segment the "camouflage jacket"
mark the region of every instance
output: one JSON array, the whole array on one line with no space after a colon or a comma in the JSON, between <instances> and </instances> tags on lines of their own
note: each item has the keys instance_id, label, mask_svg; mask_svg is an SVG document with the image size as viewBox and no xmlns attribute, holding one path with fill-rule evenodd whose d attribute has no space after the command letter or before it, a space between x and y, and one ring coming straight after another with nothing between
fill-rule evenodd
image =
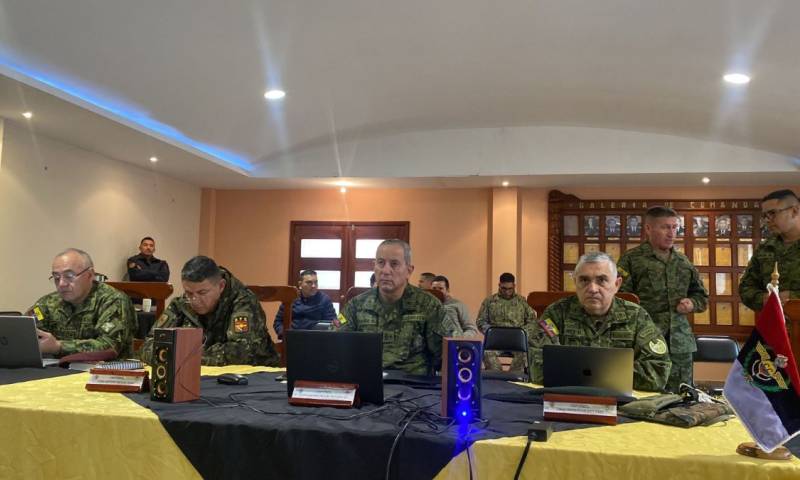
<instances>
[{"instance_id":1,"label":"camouflage jacket","mask_svg":"<svg viewBox=\"0 0 800 480\"><path fill-rule=\"evenodd\" d=\"M790 299L800 299L800 239L786 246L780 236L775 236L765 241L757 247L739 284L739 293L743 303L753 310L761 310L763 306L763 296L766 292L766 286L771 280L771 275L776 261L778 262L779 286L781 291L790 291Z\"/></svg>"},{"instance_id":2,"label":"camouflage jacket","mask_svg":"<svg viewBox=\"0 0 800 480\"><path fill-rule=\"evenodd\" d=\"M667 380L671 365L668 349L664 338L643 307L615 297L607 315L601 318L592 317L584 310L577 297L573 295L561 299L547 307L539 321L535 323L534 333L529 339L534 346L531 350L532 375L534 383L542 383L543 369L542 346L548 344L579 346L591 346L625 348L634 348L634 388L639 390L656 391L662 390Z\"/></svg>"},{"instance_id":3,"label":"camouflage jacket","mask_svg":"<svg viewBox=\"0 0 800 480\"><path fill-rule=\"evenodd\" d=\"M520 327L524 329L530 341L535 321L537 317L536 313L528 304L525 298L517 294L510 299L504 299L497 293L488 297L482 302L477 319L477 325L480 331L484 333L492 326Z\"/></svg>"},{"instance_id":4,"label":"camouflage jacket","mask_svg":"<svg viewBox=\"0 0 800 480\"><path fill-rule=\"evenodd\" d=\"M668 338L671 353L687 353L696 351L696 344L687 315L676 312L676 306L682 298L689 298L694 306L694 312L704 312L708 304L708 293L699 277L698 272L686 256L672 249L669 259L665 261L658 257L650 244L646 242L641 245L624 253L618 263L618 271L624 279L619 291L635 293L639 297L641 306L645 308L654 322L661 330L662 335Z\"/></svg>"},{"instance_id":5,"label":"camouflage jacket","mask_svg":"<svg viewBox=\"0 0 800 480\"><path fill-rule=\"evenodd\" d=\"M59 357L79 352L95 351L114 349L121 358L130 357L133 335L137 328L137 318L132 304L128 296L112 287L102 283L94 283L86 299L79 305L74 305L63 300L56 291L39 299L28 312L36 317L38 327L53 334L61 343L62 348Z\"/></svg>"},{"instance_id":6,"label":"camouflage jacket","mask_svg":"<svg viewBox=\"0 0 800 480\"><path fill-rule=\"evenodd\" d=\"M190 327L203 328L203 348L202 365L218 366L233 364L240 364L278 366L279 360L274 345L267 331L265 314L255 294L225 269L221 268L226 284L215 310L205 315L198 315L192 310L188 301L183 297L174 298L165 311L156 322L153 328ZM152 357L153 339L152 329L141 352L141 359L149 363Z\"/></svg>"},{"instance_id":7,"label":"camouflage jacket","mask_svg":"<svg viewBox=\"0 0 800 480\"><path fill-rule=\"evenodd\" d=\"M423 290L409 284L405 288L402 296L395 304L385 305L381 301L376 287L352 299L347 303L334 324L336 331L383 332L383 367L389 369L399 369L411 374L427 375L440 369L442 349L442 337L453 335L456 326L448 324L456 318L452 316L445 316L444 308L438 299Z\"/></svg>"}]
</instances>

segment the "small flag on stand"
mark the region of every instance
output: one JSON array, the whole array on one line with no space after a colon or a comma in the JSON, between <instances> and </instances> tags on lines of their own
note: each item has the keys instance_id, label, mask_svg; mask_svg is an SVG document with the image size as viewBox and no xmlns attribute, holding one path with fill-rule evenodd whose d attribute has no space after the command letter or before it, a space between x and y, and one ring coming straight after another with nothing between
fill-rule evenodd
<instances>
[{"instance_id":1,"label":"small flag on stand","mask_svg":"<svg viewBox=\"0 0 800 480\"><path fill-rule=\"evenodd\" d=\"M724 388L724 395L759 447L766 452L771 452L800 433L800 378L789 340L777 287L768 284L769 297L758 316L752 334L740 352L729 373Z\"/></svg>"}]
</instances>

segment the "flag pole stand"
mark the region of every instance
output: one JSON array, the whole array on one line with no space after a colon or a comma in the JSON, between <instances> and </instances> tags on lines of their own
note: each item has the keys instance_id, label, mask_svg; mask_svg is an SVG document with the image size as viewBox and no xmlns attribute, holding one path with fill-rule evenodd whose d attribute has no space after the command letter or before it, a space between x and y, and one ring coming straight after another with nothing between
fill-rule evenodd
<instances>
[{"instance_id":1,"label":"flag pole stand","mask_svg":"<svg viewBox=\"0 0 800 480\"><path fill-rule=\"evenodd\" d=\"M770 460L788 460L793 457L791 453L785 446L780 446L771 452L768 453L763 450L754 442L743 442L737 446L736 452L741 455L756 458ZM771 277L771 283L773 287L778 287L780 275L778 269L778 263L776 260Z\"/></svg>"},{"instance_id":2,"label":"flag pole stand","mask_svg":"<svg viewBox=\"0 0 800 480\"><path fill-rule=\"evenodd\" d=\"M781 446L768 453L763 450L754 443L756 442L744 442L739 444L736 450L738 454L750 457L769 460L788 460L792 458L791 452L785 447Z\"/></svg>"}]
</instances>

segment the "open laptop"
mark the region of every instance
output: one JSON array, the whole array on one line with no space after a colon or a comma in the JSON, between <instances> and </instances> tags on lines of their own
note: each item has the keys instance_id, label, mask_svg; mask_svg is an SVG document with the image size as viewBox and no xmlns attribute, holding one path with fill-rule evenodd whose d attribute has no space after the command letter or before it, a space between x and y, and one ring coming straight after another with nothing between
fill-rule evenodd
<instances>
[{"instance_id":1,"label":"open laptop","mask_svg":"<svg viewBox=\"0 0 800 480\"><path fill-rule=\"evenodd\" d=\"M37 338L35 317L27 316L0 316L0 368L41 367L58 363L58 359L42 359Z\"/></svg>"},{"instance_id":2,"label":"open laptop","mask_svg":"<svg viewBox=\"0 0 800 480\"><path fill-rule=\"evenodd\" d=\"M376 404L382 404L384 399L383 390L382 352L383 348L382 333L317 331L313 330L289 330L284 333L284 337L287 359L287 392L290 397L296 380L327 382L336 382L357 384L361 401Z\"/></svg>"},{"instance_id":3,"label":"open laptop","mask_svg":"<svg viewBox=\"0 0 800 480\"><path fill-rule=\"evenodd\" d=\"M589 387L601 389L620 395L631 395L633 388L633 349L627 348L612 348L576 346L544 345L543 350L543 379L544 387Z\"/></svg>"}]
</instances>

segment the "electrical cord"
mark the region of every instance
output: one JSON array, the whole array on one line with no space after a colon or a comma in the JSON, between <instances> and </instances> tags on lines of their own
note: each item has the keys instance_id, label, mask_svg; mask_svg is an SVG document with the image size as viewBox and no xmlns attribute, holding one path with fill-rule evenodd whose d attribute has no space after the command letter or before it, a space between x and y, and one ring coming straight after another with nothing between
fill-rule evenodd
<instances>
[{"instance_id":1,"label":"electrical cord","mask_svg":"<svg viewBox=\"0 0 800 480\"><path fill-rule=\"evenodd\" d=\"M406 420L404 424L396 436L391 447L387 463L385 479L388 480L390 479L391 466L394 453L399 442L401 438L411 423L418 414L423 410L419 409L412 413L410 417Z\"/></svg>"},{"instance_id":2,"label":"electrical cord","mask_svg":"<svg viewBox=\"0 0 800 480\"><path fill-rule=\"evenodd\" d=\"M525 448L521 457L515 473L514 480L518 480L520 476L521 471L524 464L530 448L532 441L535 437L535 433L529 433L527 437L527 442Z\"/></svg>"}]
</instances>

